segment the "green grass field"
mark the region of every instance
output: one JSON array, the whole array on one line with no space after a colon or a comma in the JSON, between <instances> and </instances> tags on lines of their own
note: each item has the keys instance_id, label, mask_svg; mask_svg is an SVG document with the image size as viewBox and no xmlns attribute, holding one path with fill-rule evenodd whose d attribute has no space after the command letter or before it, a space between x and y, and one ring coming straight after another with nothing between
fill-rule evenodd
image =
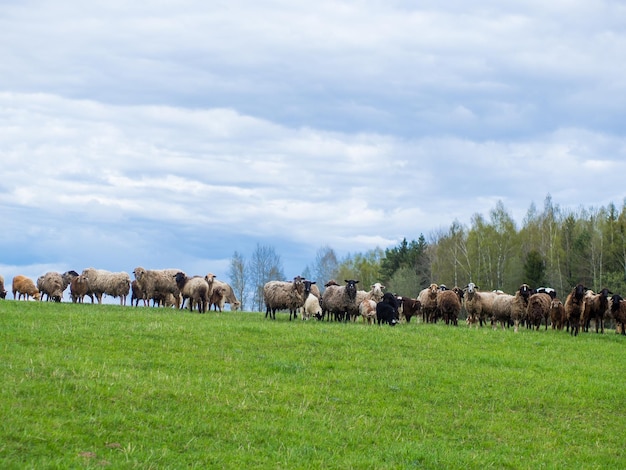
<instances>
[{"instance_id":1,"label":"green grass field","mask_svg":"<svg viewBox=\"0 0 626 470\"><path fill-rule=\"evenodd\" d=\"M410 323L392 328L354 324L288 321L288 314L278 314L275 322L258 313L227 312L202 315L163 309L5 301L0 301L0 415L0 468L329 468L382 469L413 468L625 468L626 337L614 334L581 333L577 338L558 331L507 331Z\"/></svg>"}]
</instances>

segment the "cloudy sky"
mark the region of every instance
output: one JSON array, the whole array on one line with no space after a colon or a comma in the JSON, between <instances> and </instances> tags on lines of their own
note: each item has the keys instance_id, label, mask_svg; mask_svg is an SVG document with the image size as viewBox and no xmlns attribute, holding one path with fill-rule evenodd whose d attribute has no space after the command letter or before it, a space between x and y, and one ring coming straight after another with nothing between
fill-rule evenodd
<instances>
[{"instance_id":1,"label":"cloudy sky","mask_svg":"<svg viewBox=\"0 0 626 470\"><path fill-rule=\"evenodd\" d=\"M289 278L301 273L321 246L331 246L339 255L395 246L403 237L412 240L458 221L467 225L475 212L487 216L500 200L519 225L532 202L541 208L547 194L562 208L596 207L613 202L620 207L626 195L626 5L620 1L601 0L451 1L229 1L163 0L149 2L0 0L0 271L8 284L15 273L37 276L49 270L96 268L131 272L138 264L148 268L179 267L194 275L212 271L224 280L234 251L249 257L257 244L274 246Z\"/></svg>"}]
</instances>

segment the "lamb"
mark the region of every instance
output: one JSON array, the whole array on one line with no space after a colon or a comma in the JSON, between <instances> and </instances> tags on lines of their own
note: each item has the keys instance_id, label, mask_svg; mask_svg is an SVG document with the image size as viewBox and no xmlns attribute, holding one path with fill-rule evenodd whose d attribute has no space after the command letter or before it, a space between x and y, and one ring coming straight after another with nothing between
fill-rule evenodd
<instances>
[{"instance_id":1,"label":"lamb","mask_svg":"<svg viewBox=\"0 0 626 470\"><path fill-rule=\"evenodd\" d=\"M601 333L604 333L604 314L609 308L609 296L614 294L604 287L599 293L595 294L593 291L589 290L584 294L583 302L584 302L581 319L581 326L583 327L583 331L588 332L591 319L595 322L596 334L600 326Z\"/></svg>"},{"instance_id":2,"label":"lamb","mask_svg":"<svg viewBox=\"0 0 626 470\"><path fill-rule=\"evenodd\" d=\"M364 299L359 305L359 313L362 318L364 323L370 324L374 324L376 320L376 310L377 302L371 299Z\"/></svg>"},{"instance_id":3,"label":"lamb","mask_svg":"<svg viewBox=\"0 0 626 470\"><path fill-rule=\"evenodd\" d=\"M187 277L185 273L180 270L174 277L177 286L183 298L183 305L186 298L189 299L188 305L190 312L197 306L199 313L206 313L210 296L210 287L205 277L197 276L191 277Z\"/></svg>"},{"instance_id":4,"label":"lamb","mask_svg":"<svg viewBox=\"0 0 626 470\"><path fill-rule=\"evenodd\" d=\"M227 290L223 282L219 281L214 281L209 300L209 310L211 309L211 305L215 307L215 311L218 311L222 312L225 304Z\"/></svg>"},{"instance_id":5,"label":"lamb","mask_svg":"<svg viewBox=\"0 0 626 470\"><path fill-rule=\"evenodd\" d=\"M462 305L463 291L457 287L455 287L451 290L442 290L437 293L437 308L447 325L453 324L454 326L458 325L458 317L461 311Z\"/></svg>"},{"instance_id":6,"label":"lamb","mask_svg":"<svg viewBox=\"0 0 626 470\"><path fill-rule=\"evenodd\" d=\"M535 329L539 330L542 322L545 318L545 328L547 331L548 325L548 319L550 316L550 312L552 300L549 294L544 292L538 292L533 294L529 298L526 312L527 324L528 328L535 327Z\"/></svg>"},{"instance_id":7,"label":"lamb","mask_svg":"<svg viewBox=\"0 0 626 470\"><path fill-rule=\"evenodd\" d=\"M467 313L467 322L470 327L474 324L481 327L486 323L487 319L491 319L493 314L493 306L495 298L501 293L489 291L479 291L477 286L471 282L465 287L464 305Z\"/></svg>"},{"instance_id":8,"label":"lamb","mask_svg":"<svg viewBox=\"0 0 626 470\"><path fill-rule=\"evenodd\" d=\"M551 325L552 329L557 329L562 330L566 321L565 309L561 300L556 298L551 301L550 312L550 317Z\"/></svg>"},{"instance_id":9,"label":"lamb","mask_svg":"<svg viewBox=\"0 0 626 470\"><path fill-rule=\"evenodd\" d=\"M437 319L437 293L439 289L438 285L433 282L430 286L420 291L417 298L420 302L421 306L422 316L423 322L430 322Z\"/></svg>"},{"instance_id":10,"label":"lamb","mask_svg":"<svg viewBox=\"0 0 626 470\"><path fill-rule=\"evenodd\" d=\"M73 303L83 303L84 296L89 295L93 304L93 295L89 293L89 281L87 276L81 274L71 280L70 285L70 296Z\"/></svg>"},{"instance_id":11,"label":"lamb","mask_svg":"<svg viewBox=\"0 0 626 470\"><path fill-rule=\"evenodd\" d=\"M526 284L522 284L514 295L502 293L497 295L493 302L492 323L494 329L499 321L503 329L512 321L514 325L514 331L517 332L519 327L520 322L524 317L526 312L531 291L530 287Z\"/></svg>"},{"instance_id":12,"label":"lamb","mask_svg":"<svg viewBox=\"0 0 626 470\"><path fill-rule=\"evenodd\" d=\"M111 272L103 269L87 268L81 273L88 278L89 288L87 295L92 294L95 296L99 304L101 304L103 294L109 295L113 297L120 297L120 305L126 305L126 298L130 291L130 286L131 282L130 277L126 272Z\"/></svg>"},{"instance_id":13,"label":"lamb","mask_svg":"<svg viewBox=\"0 0 626 470\"><path fill-rule=\"evenodd\" d=\"M396 296L390 292L384 294L382 300L376 304L376 315L378 326L382 323L386 323L391 326L395 326L398 322L399 318L397 300Z\"/></svg>"},{"instance_id":14,"label":"lamb","mask_svg":"<svg viewBox=\"0 0 626 470\"><path fill-rule=\"evenodd\" d=\"M611 296L610 312L614 319L616 323L616 332L620 332L622 335L626 335L626 302L619 294L615 294Z\"/></svg>"},{"instance_id":15,"label":"lamb","mask_svg":"<svg viewBox=\"0 0 626 470\"><path fill-rule=\"evenodd\" d=\"M317 318L319 320L322 316L322 311L319 299L313 292L310 292L306 298L304 305L302 308L302 320L307 320L313 317Z\"/></svg>"},{"instance_id":16,"label":"lamb","mask_svg":"<svg viewBox=\"0 0 626 470\"><path fill-rule=\"evenodd\" d=\"M138 286L145 295L148 300L157 298L165 299L169 293L174 296L176 309L181 307L180 296L180 290L176 284L174 276L183 270L177 269L147 270L140 266L135 268L133 272Z\"/></svg>"},{"instance_id":17,"label":"lamb","mask_svg":"<svg viewBox=\"0 0 626 470\"><path fill-rule=\"evenodd\" d=\"M12 290L14 299L20 300L23 296L25 300L29 300L31 296L36 300L40 300L40 293L34 282L29 278L25 276L21 275L17 275L13 278L12 285ZM15 296L19 293L19 297Z\"/></svg>"},{"instance_id":18,"label":"lamb","mask_svg":"<svg viewBox=\"0 0 626 470\"><path fill-rule=\"evenodd\" d=\"M269 281L264 285L263 290L264 299L266 307L266 312L265 317L269 317L275 319L276 310L289 309L290 315L290 320L297 317L297 310L303 306L306 299L304 297L304 279L300 276L295 276L292 282L284 281Z\"/></svg>"},{"instance_id":19,"label":"lamb","mask_svg":"<svg viewBox=\"0 0 626 470\"><path fill-rule=\"evenodd\" d=\"M404 317L407 323L410 323L412 317L418 314L421 308L421 304L419 300L403 296L399 297L399 301L401 305L402 312L401 317Z\"/></svg>"},{"instance_id":20,"label":"lamb","mask_svg":"<svg viewBox=\"0 0 626 470\"><path fill-rule=\"evenodd\" d=\"M566 298L564 306L567 323L567 330L571 329L570 334L573 336L577 336L578 334L583 311L584 305L584 296L587 289L583 285L579 283L571 291Z\"/></svg>"},{"instance_id":21,"label":"lamb","mask_svg":"<svg viewBox=\"0 0 626 470\"><path fill-rule=\"evenodd\" d=\"M355 321L358 316L361 315L360 307L363 302L367 300L372 300L376 303L380 302L383 297L383 290L385 286L378 282L371 285L371 291L357 290L356 299L354 303L348 310L348 320L351 319Z\"/></svg>"},{"instance_id":22,"label":"lamb","mask_svg":"<svg viewBox=\"0 0 626 470\"><path fill-rule=\"evenodd\" d=\"M326 284L326 288L322 296L322 303L323 315L328 314L330 320L330 314L334 315L335 320L342 321L347 317L348 313L351 309L358 308L357 299L357 288L358 280L345 280L345 286L339 286L335 281L332 285L330 282Z\"/></svg>"},{"instance_id":23,"label":"lamb","mask_svg":"<svg viewBox=\"0 0 626 470\"><path fill-rule=\"evenodd\" d=\"M1 299L5 299L7 294L4 283L4 279L2 275L0 275L0 297Z\"/></svg>"}]
</instances>

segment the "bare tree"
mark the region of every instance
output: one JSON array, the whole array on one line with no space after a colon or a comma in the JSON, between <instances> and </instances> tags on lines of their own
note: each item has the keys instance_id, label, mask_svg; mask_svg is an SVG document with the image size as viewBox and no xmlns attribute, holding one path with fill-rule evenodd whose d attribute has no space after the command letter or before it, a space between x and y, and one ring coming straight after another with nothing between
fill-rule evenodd
<instances>
[{"instance_id":1,"label":"bare tree","mask_svg":"<svg viewBox=\"0 0 626 470\"><path fill-rule=\"evenodd\" d=\"M335 278L339 270L339 263L335 251L328 246L324 246L318 249L312 271L318 284L322 287L328 281Z\"/></svg>"},{"instance_id":2,"label":"bare tree","mask_svg":"<svg viewBox=\"0 0 626 470\"><path fill-rule=\"evenodd\" d=\"M249 276L250 284L253 290L252 295L252 305L256 307L257 311L262 311L264 306L263 299L263 287L269 280L281 280L285 277L283 271L281 259L272 246L257 244L256 248L252 256L249 267L250 277Z\"/></svg>"},{"instance_id":3,"label":"bare tree","mask_svg":"<svg viewBox=\"0 0 626 470\"><path fill-rule=\"evenodd\" d=\"M248 281L249 275L247 267L247 263L242 254L235 251L230 263L229 274L229 278L234 292L241 303L241 311L245 310L245 305L247 305L247 299L249 295L248 288Z\"/></svg>"}]
</instances>

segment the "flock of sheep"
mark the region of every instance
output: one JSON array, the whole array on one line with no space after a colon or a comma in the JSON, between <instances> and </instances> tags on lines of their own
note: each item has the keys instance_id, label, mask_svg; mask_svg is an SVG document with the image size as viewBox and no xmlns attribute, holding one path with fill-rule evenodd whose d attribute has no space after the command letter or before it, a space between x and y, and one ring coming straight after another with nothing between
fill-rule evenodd
<instances>
[{"instance_id":1,"label":"flock of sheep","mask_svg":"<svg viewBox=\"0 0 626 470\"><path fill-rule=\"evenodd\" d=\"M275 318L276 310L289 310L290 320L300 312L303 320L314 317L320 320L353 321L361 317L363 322L395 325L402 320L408 323L413 316L421 315L423 322L437 322L440 318L448 325L457 325L462 312L466 313L466 321L469 326L480 326L489 323L496 329L499 324L503 328L512 326L517 332L520 326L538 329L545 323L545 328L564 329L575 336L581 330L588 331L593 319L596 331L604 332L604 321L607 316L616 322L616 330L626 335L626 300L605 288L597 293L579 284L567 294L564 304L556 295L556 291L550 287L533 289L523 283L513 295L499 291L479 291L475 283L470 283L463 289L456 287L449 289L444 285L433 284L422 290L415 299L382 292L386 288L380 283L373 284L369 291L357 289L358 280L345 280L345 285L339 285L334 279L328 282L322 296L314 283L297 275L291 282L271 281L264 285L264 299L266 307L266 317Z\"/></svg>"},{"instance_id":2,"label":"flock of sheep","mask_svg":"<svg viewBox=\"0 0 626 470\"><path fill-rule=\"evenodd\" d=\"M133 271L136 279L131 281L129 274L125 272L112 272L100 269L87 268L80 274L72 270L63 273L49 272L39 277L36 282L26 276L18 275L13 278L12 285L13 299L18 300L23 299L47 300L61 302L65 290L69 287L70 299L75 303L82 303L85 297L89 297L94 304L94 298L101 304L103 295L107 295L120 299L120 305L126 305L128 295L131 294L131 305L138 305L141 300L146 307L152 301L153 305L183 307L186 300L190 310L196 308L203 313L212 307L221 312L227 302L234 311L241 306L234 294L232 287L226 283L216 279L214 274L189 277L180 269L147 270L139 266ZM6 298L7 292L4 286L4 278L0 275L0 298Z\"/></svg>"},{"instance_id":3,"label":"flock of sheep","mask_svg":"<svg viewBox=\"0 0 626 470\"><path fill-rule=\"evenodd\" d=\"M292 281L268 281L263 288L263 297L266 309L265 316L274 319L277 310L288 310L291 319L300 314L303 320L314 318L320 320L353 321L361 317L363 322L394 325L401 321L410 322L412 317L420 314L423 322L437 322L440 318L447 324L457 325L463 309L469 326L491 324L493 328L513 326L516 332L520 326L539 329L544 322L546 328L565 329L575 336L581 330L588 331L593 319L596 332L604 332L604 318L613 318L617 330L626 335L626 300L605 288L597 293L579 284L568 293L564 302L557 298L555 290L550 288L533 289L523 283L513 295L497 291L481 291L471 282L464 288L447 289L444 285L433 284L422 290L416 298L402 297L387 292L381 283L373 283L368 291L357 289L358 280L345 280L345 285L339 285L334 279L328 282L322 295L315 282L296 275ZM213 308L222 312L226 303L230 304L231 310L237 310L241 305L229 284L218 280L211 272L205 276L188 276L178 269L149 270L138 266L133 272L135 278L132 282L128 273L87 268L79 275L75 270L63 273L49 272L39 277L36 282L20 274L13 278L12 291L15 300L27 299L61 301L65 290L69 287L71 302L82 303L85 297L101 302L104 294L120 299L120 305L126 305L127 296L131 294L131 305L150 305L183 308L186 302L189 309L203 313ZM0 275L0 298L6 298L7 292L4 287L4 278Z\"/></svg>"}]
</instances>

